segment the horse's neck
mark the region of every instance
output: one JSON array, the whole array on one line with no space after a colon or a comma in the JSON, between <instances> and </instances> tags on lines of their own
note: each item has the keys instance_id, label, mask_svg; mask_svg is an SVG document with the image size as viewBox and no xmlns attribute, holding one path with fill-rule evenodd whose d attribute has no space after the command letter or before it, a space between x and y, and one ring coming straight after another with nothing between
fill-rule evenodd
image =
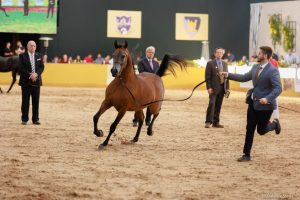
<instances>
[{"instance_id":1,"label":"horse's neck","mask_svg":"<svg viewBox=\"0 0 300 200\"><path fill-rule=\"evenodd\" d=\"M136 79L136 75L134 70L134 66L131 65L133 64L128 64L122 74L122 78L126 80L124 81L130 81Z\"/></svg>"}]
</instances>

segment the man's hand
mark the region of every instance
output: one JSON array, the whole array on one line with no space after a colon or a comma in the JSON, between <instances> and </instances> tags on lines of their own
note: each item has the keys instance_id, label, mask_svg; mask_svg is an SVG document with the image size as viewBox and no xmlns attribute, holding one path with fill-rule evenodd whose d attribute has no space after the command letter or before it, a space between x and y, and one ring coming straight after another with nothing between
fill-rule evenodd
<instances>
[{"instance_id":1,"label":"man's hand","mask_svg":"<svg viewBox=\"0 0 300 200\"><path fill-rule=\"evenodd\" d=\"M213 90L214 89L210 88L207 90L209 95L212 94L213 94Z\"/></svg>"},{"instance_id":2,"label":"man's hand","mask_svg":"<svg viewBox=\"0 0 300 200\"><path fill-rule=\"evenodd\" d=\"M222 72L219 74L225 78L229 77L228 76L228 72Z\"/></svg>"},{"instance_id":3,"label":"man's hand","mask_svg":"<svg viewBox=\"0 0 300 200\"><path fill-rule=\"evenodd\" d=\"M258 101L262 104L268 104L268 100L266 98L262 98Z\"/></svg>"},{"instance_id":4,"label":"man's hand","mask_svg":"<svg viewBox=\"0 0 300 200\"><path fill-rule=\"evenodd\" d=\"M34 83L37 79L38 75L37 73L30 73L30 75L29 79L31 79Z\"/></svg>"}]
</instances>

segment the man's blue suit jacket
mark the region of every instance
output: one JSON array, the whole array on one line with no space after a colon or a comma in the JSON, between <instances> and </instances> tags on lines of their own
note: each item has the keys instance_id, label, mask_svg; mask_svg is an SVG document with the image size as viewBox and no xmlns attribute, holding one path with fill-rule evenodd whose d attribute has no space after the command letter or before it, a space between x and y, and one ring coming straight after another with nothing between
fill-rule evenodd
<instances>
[{"instance_id":1,"label":"man's blue suit jacket","mask_svg":"<svg viewBox=\"0 0 300 200\"><path fill-rule=\"evenodd\" d=\"M252 80L253 86L253 105L255 110L273 110L277 107L275 99L280 95L282 91L282 87L279 73L278 69L273 66L269 63L268 63L262 71L256 80L255 75L256 77L256 70L261 66L258 64L253 66L251 70L245 74L241 75L242 74L235 74L229 73L228 75L228 79L237 81L242 82L246 82ZM266 98L267 99L269 103L267 104L260 104L258 100L262 98Z\"/></svg>"}]
</instances>

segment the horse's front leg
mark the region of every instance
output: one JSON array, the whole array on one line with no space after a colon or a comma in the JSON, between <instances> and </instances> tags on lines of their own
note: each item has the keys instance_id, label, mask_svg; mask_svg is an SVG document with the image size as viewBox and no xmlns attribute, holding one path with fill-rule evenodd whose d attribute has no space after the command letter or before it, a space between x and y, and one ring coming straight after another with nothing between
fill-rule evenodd
<instances>
[{"instance_id":1,"label":"horse's front leg","mask_svg":"<svg viewBox=\"0 0 300 200\"><path fill-rule=\"evenodd\" d=\"M17 72L13 71L12 74L12 82L7 92L8 93L9 93L13 86L16 81L16 78Z\"/></svg>"},{"instance_id":2,"label":"horse's front leg","mask_svg":"<svg viewBox=\"0 0 300 200\"><path fill-rule=\"evenodd\" d=\"M152 136L153 134L153 129L152 131L153 124L155 120L159 114L158 112L157 114L155 114L153 115L153 119L152 119L150 124L147 129L147 135Z\"/></svg>"},{"instance_id":3,"label":"horse's front leg","mask_svg":"<svg viewBox=\"0 0 300 200\"><path fill-rule=\"evenodd\" d=\"M110 127L110 130L108 135L106 139L103 143L99 145L98 149L100 150L104 148L104 147L108 145L109 140L111 136L114 132L121 119L122 119L126 112L126 110L120 110L118 113L118 114L115 120Z\"/></svg>"},{"instance_id":4,"label":"horse's front leg","mask_svg":"<svg viewBox=\"0 0 300 200\"><path fill-rule=\"evenodd\" d=\"M136 112L136 116L138 119L139 120L138 127L135 137L134 136L133 140L130 141L133 142L138 142L139 137L141 130L142 124L143 126L145 116L144 115L143 110L138 111Z\"/></svg>"},{"instance_id":5,"label":"horse's front leg","mask_svg":"<svg viewBox=\"0 0 300 200\"><path fill-rule=\"evenodd\" d=\"M107 100L105 99L102 103L100 108L98 112L94 115L93 119L94 125L94 134L98 137L103 137L103 132L100 128L100 130L98 130L98 125L97 127L98 121L100 117L105 111L111 107L111 106Z\"/></svg>"},{"instance_id":6,"label":"horse's front leg","mask_svg":"<svg viewBox=\"0 0 300 200\"><path fill-rule=\"evenodd\" d=\"M0 86L0 93L4 93L3 92L2 90Z\"/></svg>"}]
</instances>

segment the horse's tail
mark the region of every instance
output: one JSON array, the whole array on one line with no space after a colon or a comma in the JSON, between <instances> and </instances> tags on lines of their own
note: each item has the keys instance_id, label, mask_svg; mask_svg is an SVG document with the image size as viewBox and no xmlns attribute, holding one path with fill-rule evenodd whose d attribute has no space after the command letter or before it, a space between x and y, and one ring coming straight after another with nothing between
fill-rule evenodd
<instances>
[{"instance_id":1,"label":"horse's tail","mask_svg":"<svg viewBox=\"0 0 300 200\"><path fill-rule=\"evenodd\" d=\"M160 65L160 67L156 74L161 77L167 75L167 73L165 72L170 71L176 77L175 68L178 67L182 70L187 68L187 62L182 58L176 55L172 55L166 54L163 59Z\"/></svg>"}]
</instances>

